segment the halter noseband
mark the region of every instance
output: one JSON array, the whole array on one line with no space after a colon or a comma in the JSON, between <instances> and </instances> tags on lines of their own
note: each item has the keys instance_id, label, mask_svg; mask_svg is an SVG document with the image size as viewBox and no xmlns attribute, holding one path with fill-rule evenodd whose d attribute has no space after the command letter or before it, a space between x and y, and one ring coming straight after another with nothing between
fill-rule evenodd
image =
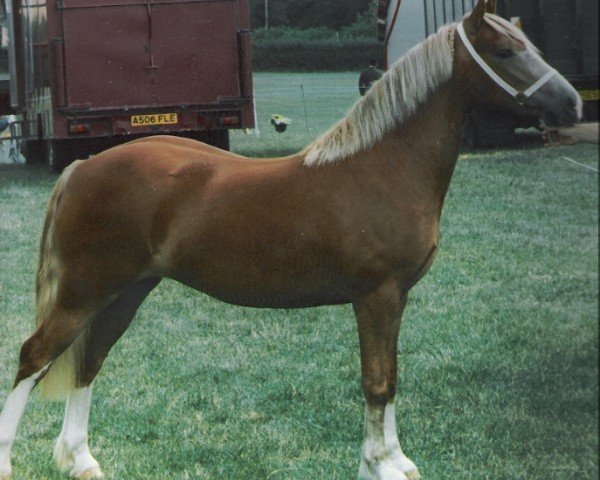
<instances>
[{"instance_id":1,"label":"halter noseband","mask_svg":"<svg viewBox=\"0 0 600 480\"><path fill-rule=\"evenodd\" d=\"M538 90L554 76L558 73L556 70L550 67L550 70L532 85L524 91L520 91L511 86L496 73L483 59L476 51L464 31L463 22L460 22L457 26L456 30L458 31L459 35L465 46L473 58L486 73L493 80L510 95L515 98L518 103L522 105L532 95Z\"/></svg>"}]
</instances>

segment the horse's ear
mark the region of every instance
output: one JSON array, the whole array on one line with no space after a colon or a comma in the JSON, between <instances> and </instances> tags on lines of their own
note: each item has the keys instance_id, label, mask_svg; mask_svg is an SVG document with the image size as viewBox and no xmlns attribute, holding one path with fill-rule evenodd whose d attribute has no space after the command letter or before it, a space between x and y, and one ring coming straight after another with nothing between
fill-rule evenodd
<instances>
[{"instance_id":1,"label":"horse's ear","mask_svg":"<svg viewBox=\"0 0 600 480\"><path fill-rule=\"evenodd\" d=\"M497 0L487 0L486 5L486 12L489 13L495 14L497 9Z\"/></svg>"},{"instance_id":2,"label":"horse's ear","mask_svg":"<svg viewBox=\"0 0 600 480\"><path fill-rule=\"evenodd\" d=\"M488 6L486 0L479 0L478 2L469 15L463 20L466 32L473 34L476 34L480 28L483 24L484 20L484 16L487 10Z\"/></svg>"}]
</instances>

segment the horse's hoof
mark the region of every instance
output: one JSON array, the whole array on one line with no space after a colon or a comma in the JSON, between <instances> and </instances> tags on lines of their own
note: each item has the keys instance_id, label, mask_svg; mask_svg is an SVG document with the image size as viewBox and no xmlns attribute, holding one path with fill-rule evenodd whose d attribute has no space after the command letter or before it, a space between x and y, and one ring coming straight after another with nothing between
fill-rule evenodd
<instances>
[{"instance_id":1,"label":"horse's hoof","mask_svg":"<svg viewBox=\"0 0 600 480\"><path fill-rule=\"evenodd\" d=\"M361 480L408 480L407 476L400 470L390 464L380 464L373 466L369 466L367 462L363 459L360 465L358 479Z\"/></svg>"},{"instance_id":2,"label":"horse's hoof","mask_svg":"<svg viewBox=\"0 0 600 480\"><path fill-rule=\"evenodd\" d=\"M419 472L417 471L419 470L412 470L408 472L405 472L406 477L407 475L408 480L420 480L421 477Z\"/></svg>"},{"instance_id":3,"label":"horse's hoof","mask_svg":"<svg viewBox=\"0 0 600 480\"><path fill-rule=\"evenodd\" d=\"M75 475L73 475L73 478L84 480L103 478L103 474L99 468L91 468Z\"/></svg>"}]
</instances>

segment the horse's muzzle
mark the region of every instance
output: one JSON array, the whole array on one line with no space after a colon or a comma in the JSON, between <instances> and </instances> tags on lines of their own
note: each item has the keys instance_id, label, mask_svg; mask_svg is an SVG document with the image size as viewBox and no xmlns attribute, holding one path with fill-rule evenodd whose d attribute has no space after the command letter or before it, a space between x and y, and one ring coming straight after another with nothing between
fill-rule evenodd
<instances>
[{"instance_id":1,"label":"horse's muzzle","mask_svg":"<svg viewBox=\"0 0 600 480\"><path fill-rule=\"evenodd\" d=\"M567 126L572 125L581 120L582 114L582 101L579 95L575 91L571 94L567 95L559 102L557 102L557 107L554 109L546 111L543 117L545 123L550 126Z\"/></svg>"}]
</instances>

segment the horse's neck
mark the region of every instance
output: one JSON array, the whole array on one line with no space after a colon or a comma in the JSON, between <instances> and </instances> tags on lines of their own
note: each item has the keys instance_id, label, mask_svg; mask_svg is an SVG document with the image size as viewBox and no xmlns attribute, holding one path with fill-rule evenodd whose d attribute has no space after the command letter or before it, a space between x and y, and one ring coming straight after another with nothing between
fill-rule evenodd
<instances>
[{"instance_id":1,"label":"horse's neck","mask_svg":"<svg viewBox=\"0 0 600 480\"><path fill-rule=\"evenodd\" d=\"M387 158L385 161L393 163L398 175L402 177L402 181L414 185L421 196L427 196L441 209L456 163L460 147L462 126L465 116L467 103L464 98L450 82L431 95L427 101L419 111L395 130L386 135L380 146Z\"/></svg>"}]
</instances>

